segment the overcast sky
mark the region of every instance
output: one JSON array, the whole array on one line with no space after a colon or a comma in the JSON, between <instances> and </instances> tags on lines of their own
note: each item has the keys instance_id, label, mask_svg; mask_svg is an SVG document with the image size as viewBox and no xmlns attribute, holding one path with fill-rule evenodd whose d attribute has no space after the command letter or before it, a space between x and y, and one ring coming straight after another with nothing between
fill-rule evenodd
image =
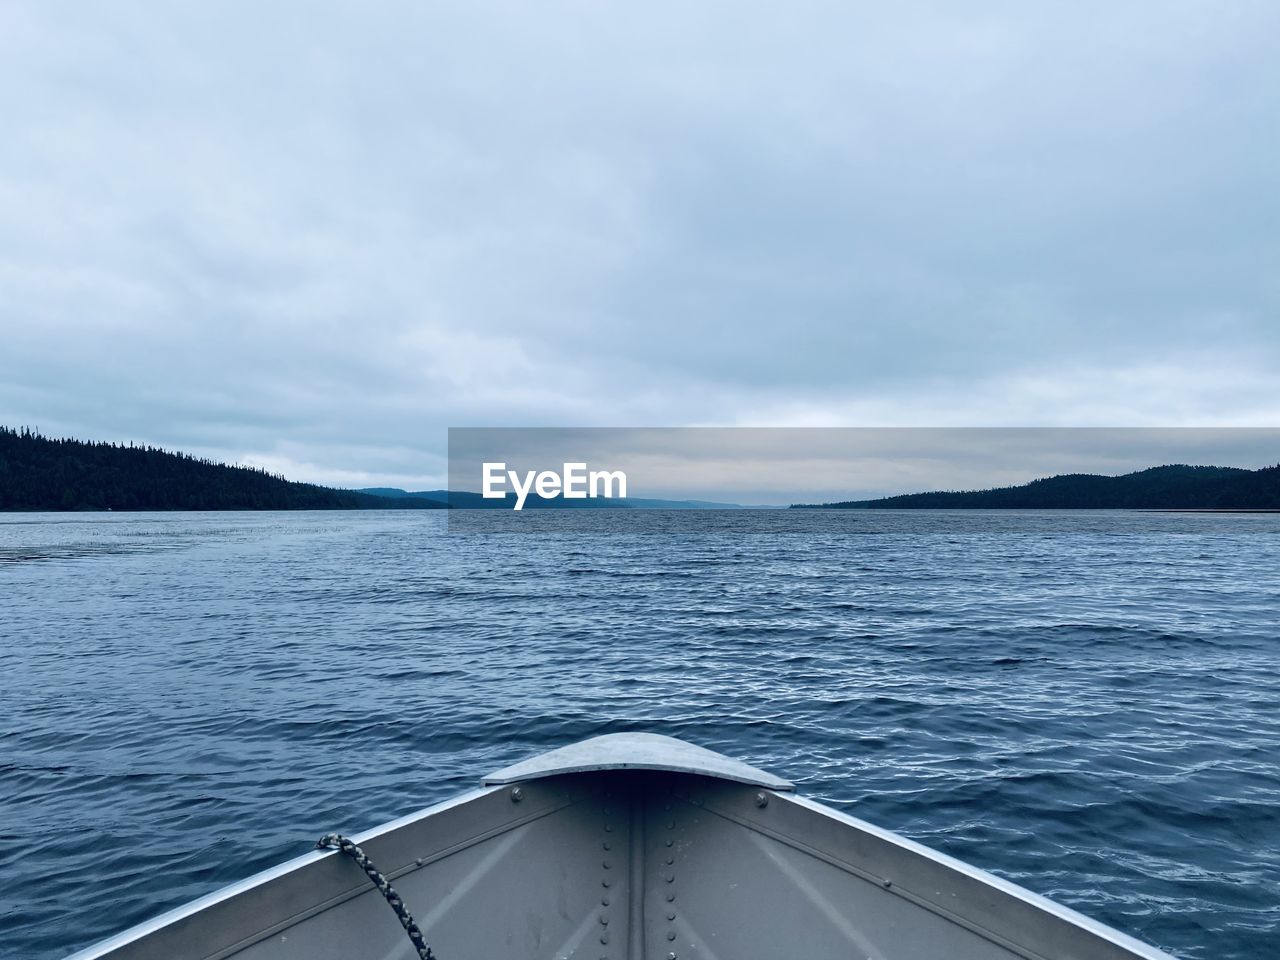
<instances>
[{"instance_id":1,"label":"overcast sky","mask_svg":"<svg viewBox=\"0 0 1280 960\"><path fill-rule=\"evenodd\" d=\"M447 426L492 425L1280 425L1280 4L1264 2L630 4L109 2L0 2L0 423L37 425L47 434L151 442L338 485L442 486Z\"/></svg>"}]
</instances>

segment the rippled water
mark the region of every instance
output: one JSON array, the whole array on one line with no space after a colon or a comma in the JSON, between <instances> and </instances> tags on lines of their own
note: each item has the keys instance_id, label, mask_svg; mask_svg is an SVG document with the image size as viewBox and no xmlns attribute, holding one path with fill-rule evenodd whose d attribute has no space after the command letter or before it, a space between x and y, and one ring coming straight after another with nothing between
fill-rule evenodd
<instances>
[{"instance_id":1,"label":"rippled water","mask_svg":"<svg viewBox=\"0 0 1280 960\"><path fill-rule=\"evenodd\" d=\"M937 515L881 515L872 535L854 536L869 515L811 514L802 533L768 532L778 517L744 513L647 520L666 535L449 535L440 513L0 515L0 954L50 959L305 850L324 831L367 828L470 787L482 773L532 753L599 733L640 729L680 736L793 778L805 793L1002 875L1186 958L1271 958L1280 952L1280 517L1220 516L1146 520L1128 515L1003 515L989 524ZM565 521L543 513L543 532Z\"/></svg>"}]
</instances>

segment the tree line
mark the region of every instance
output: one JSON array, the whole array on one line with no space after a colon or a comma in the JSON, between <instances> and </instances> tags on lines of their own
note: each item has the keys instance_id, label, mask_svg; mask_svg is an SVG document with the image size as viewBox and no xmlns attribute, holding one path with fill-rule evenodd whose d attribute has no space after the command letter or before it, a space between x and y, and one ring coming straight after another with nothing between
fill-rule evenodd
<instances>
[{"instance_id":1,"label":"tree line","mask_svg":"<svg viewBox=\"0 0 1280 960\"><path fill-rule=\"evenodd\" d=\"M793 506L809 508L850 509L1139 509L1244 510L1280 509L1280 465L1253 470L1238 468L1177 464L1157 467L1115 477L1087 474L1065 474L1033 481L1022 485L974 491L937 491L814 505L798 504Z\"/></svg>"},{"instance_id":2,"label":"tree line","mask_svg":"<svg viewBox=\"0 0 1280 960\"><path fill-rule=\"evenodd\" d=\"M18 429L0 426L0 511L127 510L433 509L442 505L426 500L403 501L293 481L260 468L229 465L152 446L46 437L26 427Z\"/></svg>"}]
</instances>

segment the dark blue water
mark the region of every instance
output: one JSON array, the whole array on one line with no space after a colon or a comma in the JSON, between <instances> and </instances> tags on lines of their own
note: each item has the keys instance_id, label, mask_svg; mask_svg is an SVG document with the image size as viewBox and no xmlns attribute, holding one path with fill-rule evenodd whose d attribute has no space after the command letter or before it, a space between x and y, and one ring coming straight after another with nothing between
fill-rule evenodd
<instances>
[{"instance_id":1,"label":"dark blue water","mask_svg":"<svg viewBox=\"0 0 1280 960\"><path fill-rule=\"evenodd\" d=\"M1123 515L1005 516L990 522L895 514L864 536L868 515L811 514L803 533L768 532L776 517L716 514L703 534L686 518L649 520L675 532L659 536L448 536L440 514L0 515L0 954L49 959L306 850L322 832L366 828L471 787L482 773L537 751L600 733L638 729L680 736L793 778L805 793L997 873L1186 958L1275 958L1280 942L1280 518L1254 515L1150 519Z\"/></svg>"}]
</instances>

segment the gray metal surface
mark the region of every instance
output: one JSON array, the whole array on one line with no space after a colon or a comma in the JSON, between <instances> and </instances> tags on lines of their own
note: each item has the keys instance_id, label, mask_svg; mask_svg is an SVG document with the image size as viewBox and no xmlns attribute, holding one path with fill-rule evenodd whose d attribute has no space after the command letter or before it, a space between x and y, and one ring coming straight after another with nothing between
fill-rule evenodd
<instances>
[{"instance_id":1,"label":"gray metal surface","mask_svg":"<svg viewBox=\"0 0 1280 960\"><path fill-rule=\"evenodd\" d=\"M806 958L864 957L885 960L945 957L950 960L1016 957L1043 960L1172 960L1167 954L1011 883L887 831L804 798L777 794L760 807L757 793L724 783L683 778L669 783L671 812L656 813L690 853L686 874L695 881L681 894L686 905L683 957L774 958L802 938ZM761 922L750 910L750 904L767 903L780 923Z\"/></svg>"},{"instance_id":2,"label":"gray metal surface","mask_svg":"<svg viewBox=\"0 0 1280 960\"><path fill-rule=\"evenodd\" d=\"M533 757L489 774L482 779L485 785L512 783L572 773L614 770L651 770L695 774L778 790L791 790L795 787L789 781L713 751L667 736L643 733L622 733L595 737Z\"/></svg>"},{"instance_id":3,"label":"gray metal surface","mask_svg":"<svg viewBox=\"0 0 1280 960\"><path fill-rule=\"evenodd\" d=\"M706 751L673 751L673 770L642 767L669 738L645 738L638 753L626 753L622 740L529 764L532 779L488 787L354 838L392 880L441 960L774 960L782 955L817 960L1012 960L1171 960L1167 955L1017 886L809 800L728 777L686 771L696 757L702 770L756 771ZM75 956L75 960L411 960L415 951L389 908L357 866L339 853L315 852L189 905ZM606 767L571 773L546 772L587 756Z\"/></svg>"}]
</instances>

